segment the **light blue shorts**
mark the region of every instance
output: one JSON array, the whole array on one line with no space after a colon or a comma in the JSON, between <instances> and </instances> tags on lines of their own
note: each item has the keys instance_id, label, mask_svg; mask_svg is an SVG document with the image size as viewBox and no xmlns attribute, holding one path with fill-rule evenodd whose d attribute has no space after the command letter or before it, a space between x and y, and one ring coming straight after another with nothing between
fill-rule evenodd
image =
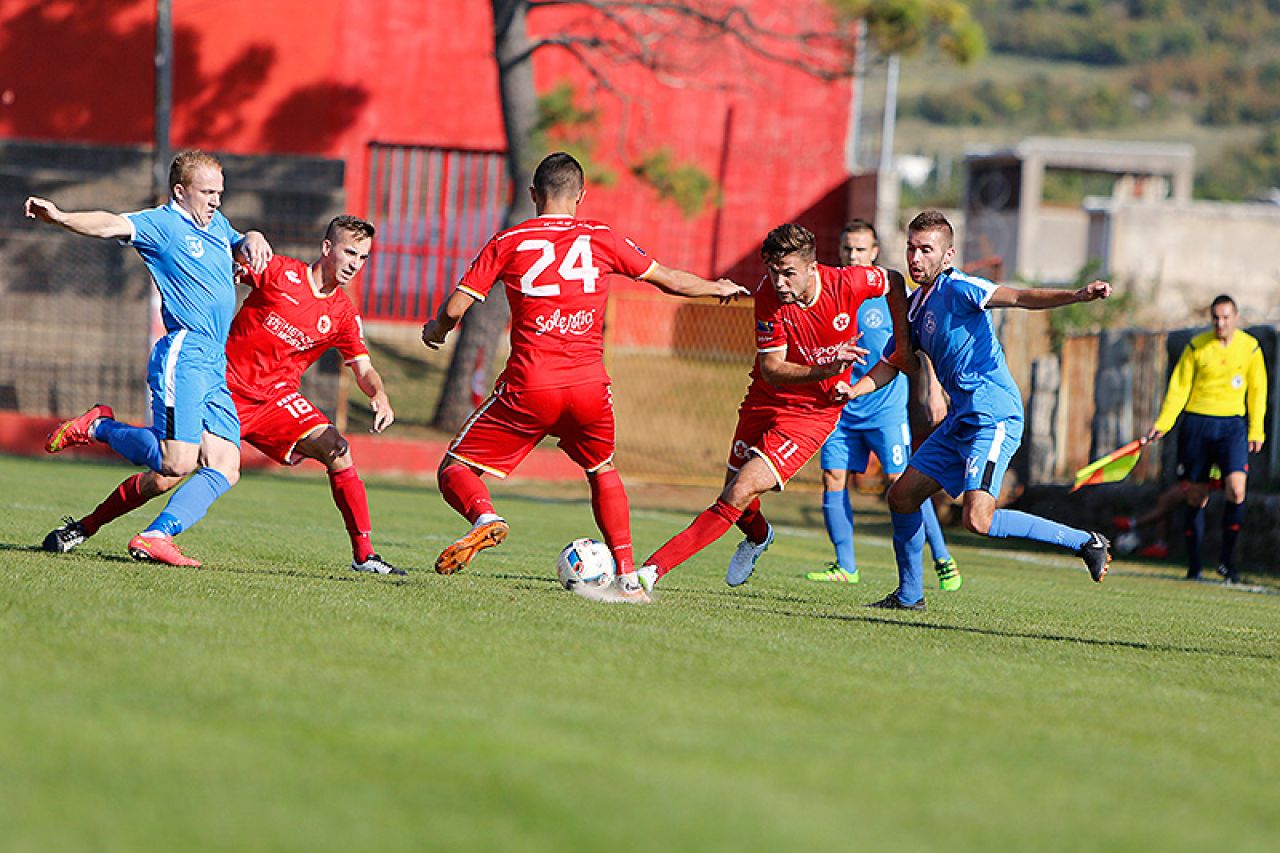
<instances>
[{"instance_id":1,"label":"light blue shorts","mask_svg":"<svg viewBox=\"0 0 1280 853\"><path fill-rule=\"evenodd\" d=\"M198 445L205 430L240 446L240 424L226 381L225 351L218 345L188 331L181 330L162 337L153 348L148 366L148 381L152 418L151 428L161 440L174 440Z\"/></svg>"},{"instance_id":2,"label":"light blue shorts","mask_svg":"<svg viewBox=\"0 0 1280 853\"><path fill-rule=\"evenodd\" d=\"M997 421L984 418L978 421L947 418L921 445L910 460L911 467L937 481L948 494L954 498L967 491L985 491L998 497L1003 477L1014 454L1020 445L1023 429L1023 418L1016 416Z\"/></svg>"},{"instance_id":3,"label":"light blue shorts","mask_svg":"<svg viewBox=\"0 0 1280 853\"><path fill-rule=\"evenodd\" d=\"M839 425L822 446L820 458L821 467L825 470L842 470L862 473L866 471L870 453L874 452L886 474L895 475L904 471L910 458L911 438L909 426L906 422L900 424L867 428L847 428Z\"/></svg>"}]
</instances>

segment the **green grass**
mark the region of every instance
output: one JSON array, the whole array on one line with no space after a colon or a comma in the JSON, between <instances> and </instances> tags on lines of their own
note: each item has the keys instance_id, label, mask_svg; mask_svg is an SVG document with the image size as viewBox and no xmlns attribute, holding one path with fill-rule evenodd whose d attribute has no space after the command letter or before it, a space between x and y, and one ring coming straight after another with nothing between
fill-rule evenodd
<instances>
[{"instance_id":1,"label":"green grass","mask_svg":"<svg viewBox=\"0 0 1280 853\"><path fill-rule=\"evenodd\" d=\"M346 571L347 545L323 477L247 476L182 542L207 568L175 570L132 563L122 553L128 537L152 516L149 510L110 526L72 555L51 556L31 548L63 513L87 511L128 468L0 458L0 733L0 825L5 849L982 849L1270 849L1280 834L1280 729L1274 707L1280 682L1280 596L1172 581L1177 570L1119 567L1103 586L1091 585L1075 561L1055 554L955 549L967 581L958 594L930 593L928 614L893 614L860 607L893 586L882 517L859 526L862 587L825 588L796 577L828 557L820 529L786 526L749 586L730 592L720 578L735 537L727 537L664 580L658 603L644 608L592 604L557 588L551 567L560 544L594 529L579 486L515 486L494 493L513 526L511 538L462 575L444 579L429 571L435 553L463 528L430 484L373 482L375 541L386 558L415 570L405 579L358 576ZM638 549L644 553L687 523L690 513L638 508L633 517ZM785 519L816 496L790 493L770 499Z\"/></svg>"}]
</instances>

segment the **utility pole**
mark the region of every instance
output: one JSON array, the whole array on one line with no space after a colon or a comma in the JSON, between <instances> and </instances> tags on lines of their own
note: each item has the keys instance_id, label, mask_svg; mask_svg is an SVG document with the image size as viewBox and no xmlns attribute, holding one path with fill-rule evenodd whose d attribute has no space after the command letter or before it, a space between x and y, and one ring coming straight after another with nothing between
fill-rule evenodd
<instances>
[{"instance_id":1,"label":"utility pole","mask_svg":"<svg viewBox=\"0 0 1280 853\"><path fill-rule=\"evenodd\" d=\"M888 56L880 152L877 180L876 205L876 227L883 240L896 233L900 194L900 184L894 165L893 155L899 71L899 55Z\"/></svg>"},{"instance_id":2,"label":"utility pole","mask_svg":"<svg viewBox=\"0 0 1280 853\"><path fill-rule=\"evenodd\" d=\"M860 174L862 170L861 154L862 144L862 115L866 66L866 51L867 45L865 20L859 19L854 22L855 34L855 53L851 86L849 119L847 133L845 155L846 170L850 174Z\"/></svg>"},{"instance_id":3,"label":"utility pole","mask_svg":"<svg viewBox=\"0 0 1280 853\"><path fill-rule=\"evenodd\" d=\"M171 0L156 0L156 21L154 62L155 71L154 127L152 174L152 187L155 204L164 204L169 199L168 170L171 152L172 71L173 36Z\"/></svg>"},{"instance_id":4,"label":"utility pole","mask_svg":"<svg viewBox=\"0 0 1280 853\"><path fill-rule=\"evenodd\" d=\"M173 38L171 0L156 0L156 21L154 62L155 70L154 126L152 165L152 195L154 205L163 205L169 201L168 170L171 154L172 68ZM150 302L148 338L150 347L165 334L159 291L152 286Z\"/></svg>"}]
</instances>

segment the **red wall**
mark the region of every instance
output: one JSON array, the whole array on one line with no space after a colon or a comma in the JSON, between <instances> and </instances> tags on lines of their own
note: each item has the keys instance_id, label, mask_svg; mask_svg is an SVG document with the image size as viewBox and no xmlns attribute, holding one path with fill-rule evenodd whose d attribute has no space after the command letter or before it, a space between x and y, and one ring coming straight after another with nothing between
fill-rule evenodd
<instances>
[{"instance_id":1,"label":"red wall","mask_svg":"<svg viewBox=\"0 0 1280 853\"><path fill-rule=\"evenodd\" d=\"M357 213L366 207L366 145L372 141L499 149L504 145L492 54L490 6L481 0L217 0L173 0L175 35L174 147L197 146L236 153L311 153L346 159L348 204ZM797 218L838 225L846 208L843 150L850 94L847 82L823 84L789 66L759 59L727 39L689 47L676 33L666 35L684 69L661 78L638 66L598 65L625 99L599 89L571 55L554 47L537 53L535 72L540 91L568 78L579 88L580 101L602 112L595 134L598 158L621 176L616 187L592 187L582 213L611 221L664 262L705 273L733 270L742 278L760 274L754 250L770 226ZM0 129L2 137L148 145L152 134L154 0L6 0L0 11ZM688 220L628 174L628 163L663 144L722 180L723 207ZM821 0L760 0L749 5L758 24L781 30L832 27ZM530 13L532 35L600 30L600 20L570 9L552 9Z\"/></svg>"}]
</instances>

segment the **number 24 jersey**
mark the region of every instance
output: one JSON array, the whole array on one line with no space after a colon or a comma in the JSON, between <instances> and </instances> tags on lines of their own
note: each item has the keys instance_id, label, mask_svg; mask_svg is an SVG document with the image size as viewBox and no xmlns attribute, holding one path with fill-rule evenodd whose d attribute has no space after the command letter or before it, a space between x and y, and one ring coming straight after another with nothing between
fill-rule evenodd
<instances>
[{"instance_id":1,"label":"number 24 jersey","mask_svg":"<svg viewBox=\"0 0 1280 853\"><path fill-rule=\"evenodd\" d=\"M529 390L609 381L603 365L603 331L610 273L641 279L657 265L644 252L605 223L563 215L546 215L527 220L492 237L459 282L458 289L483 302L498 281L505 285L512 312L510 357L499 381L512 390Z\"/></svg>"}]
</instances>

